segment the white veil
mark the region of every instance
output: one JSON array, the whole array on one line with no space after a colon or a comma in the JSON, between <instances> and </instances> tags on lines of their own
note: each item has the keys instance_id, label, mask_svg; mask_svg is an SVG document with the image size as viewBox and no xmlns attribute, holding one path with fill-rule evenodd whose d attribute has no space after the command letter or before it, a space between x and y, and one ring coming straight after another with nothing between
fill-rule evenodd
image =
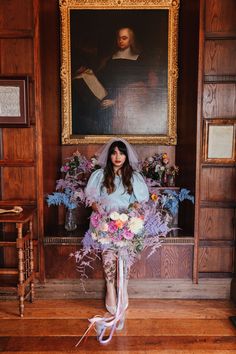
<instances>
[{"instance_id":1,"label":"white veil","mask_svg":"<svg viewBox=\"0 0 236 354\"><path fill-rule=\"evenodd\" d=\"M126 145L129 161L129 162L131 166L134 170L139 170L139 161L138 156L135 150L134 149L125 139L116 137L114 138L113 138L106 144L97 152L98 158L97 160L99 165L103 168L106 166L107 162L108 154L111 144L116 141L120 141L124 143Z\"/></svg>"}]
</instances>

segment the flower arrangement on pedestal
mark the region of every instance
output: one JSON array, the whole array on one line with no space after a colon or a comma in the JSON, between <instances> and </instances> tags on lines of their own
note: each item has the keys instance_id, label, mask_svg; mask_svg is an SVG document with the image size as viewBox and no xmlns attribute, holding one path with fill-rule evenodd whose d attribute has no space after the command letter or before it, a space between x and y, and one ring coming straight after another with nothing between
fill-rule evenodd
<instances>
[{"instance_id":1,"label":"flower arrangement on pedestal","mask_svg":"<svg viewBox=\"0 0 236 354\"><path fill-rule=\"evenodd\" d=\"M56 181L56 191L52 194L47 196L47 202L49 206L54 205L63 205L69 209L73 209L77 207L79 203L83 203L85 199L84 192L84 188L86 185L89 177L95 167L96 160L94 159L88 160L85 156L81 155L79 151L75 151L71 157L67 158L65 164L61 167L61 171L64 175L63 178Z\"/></svg>"},{"instance_id":2,"label":"flower arrangement on pedestal","mask_svg":"<svg viewBox=\"0 0 236 354\"><path fill-rule=\"evenodd\" d=\"M161 153L159 154L157 153L152 156L147 158L142 162L141 166L142 172L146 178L146 179L149 185L150 184L161 187L164 186L174 186L175 184L175 176L178 174L179 170L178 166L172 165L174 166L169 166L169 159L167 154L165 153Z\"/></svg>"},{"instance_id":3,"label":"flower arrangement on pedestal","mask_svg":"<svg viewBox=\"0 0 236 354\"><path fill-rule=\"evenodd\" d=\"M76 209L79 204L84 204L85 200L84 189L87 183L89 177L92 172L95 168L96 163L96 159L92 158L89 160L78 151L75 151L71 157L67 158L65 164L61 168L61 172L63 173L63 177L56 181L56 192L53 193L47 196L47 202L49 206L54 205L58 206L63 204L67 209L66 221L65 228L69 231L73 230L77 227L76 216L77 218Z\"/></svg>"}]
</instances>

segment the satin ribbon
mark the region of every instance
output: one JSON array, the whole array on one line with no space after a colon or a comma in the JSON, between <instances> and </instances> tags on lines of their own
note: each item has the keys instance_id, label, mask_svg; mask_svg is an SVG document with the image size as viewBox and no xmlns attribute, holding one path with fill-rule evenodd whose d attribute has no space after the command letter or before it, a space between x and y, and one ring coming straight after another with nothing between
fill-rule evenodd
<instances>
[{"instance_id":1,"label":"satin ribbon","mask_svg":"<svg viewBox=\"0 0 236 354\"><path fill-rule=\"evenodd\" d=\"M127 271L126 267L126 263L123 255L119 254L118 259L117 285L118 291L118 298L117 309L115 315L111 315L110 317L104 317L97 315L90 319L89 318L90 325L75 346L77 347L82 341L93 327L97 327L101 330L97 337L98 341L102 344L106 344L110 342L113 336L115 331L119 325L120 321L124 320L125 313L127 306L127 299L125 299L125 294L127 294L127 283L125 277ZM111 331L108 336L105 340L105 335L107 330Z\"/></svg>"}]
</instances>

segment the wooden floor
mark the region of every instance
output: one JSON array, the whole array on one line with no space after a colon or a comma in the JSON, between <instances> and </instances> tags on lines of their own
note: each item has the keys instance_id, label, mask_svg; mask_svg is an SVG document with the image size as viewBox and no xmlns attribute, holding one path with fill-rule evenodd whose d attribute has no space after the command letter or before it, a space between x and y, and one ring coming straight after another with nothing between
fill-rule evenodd
<instances>
[{"instance_id":1,"label":"wooden floor","mask_svg":"<svg viewBox=\"0 0 236 354\"><path fill-rule=\"evenodd\" d=\"M200 354L213 353L236 353L236 329L230 321L229 316L236 315L236 306L228 300L163 300L131 299L127 314L127 319L123 331L117 332L110 343L106 345L100 345L96 339L95 331L92 331L86 341L76 348L75 344L86 329L88 324L87 319L97 314L104 314L103 302L99 300L37 300L32 304L26 302L24 319L19 318L18 314L17 301L0 301L0 352L7 353L63 353L67 352L92 353L105 352L111 354L116 353L127 353L152 354L156 353L177 354L196 353Z\"/></svg>"}]
</instances>

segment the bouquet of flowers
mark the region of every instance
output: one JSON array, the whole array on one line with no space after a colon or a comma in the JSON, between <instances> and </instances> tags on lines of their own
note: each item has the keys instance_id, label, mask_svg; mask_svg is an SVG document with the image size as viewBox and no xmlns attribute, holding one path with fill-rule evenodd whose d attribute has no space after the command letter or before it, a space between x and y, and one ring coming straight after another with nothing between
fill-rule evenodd
<instances>
[{"instance_id":1,"label":"bouquet of flowers","mask_svg":"<svg viewBox=\"0 0 236 354\"><path fill-rule=\"evenodd\" d=\"M170 176L175 177L177 173L178 175L179 168L176 166L169 166L169 159L167 154L165 153L157 154L157 153L152 156L145 159L142 164L141 166L142 172L146 178L147 182L156 186L167 186L169 185L168 181L168 177ZM174 184L174 182L171 183Z\"/></svg>"},{"instance_id":2,"label":"bouquet of flowers","mask_svg":"<svg viewBox=\"0 0 236 354\"><path fill-rule=\"evenodd\" d=\"M65 164L61 167L61 171L64 175L64 177L56 181L56 192L47 196L47 201L48 205L63 205L70 209L75 209L79 203L83 203L85 201L84 188L86 185L89 177L92 172L95 168L96 164L96 159L92 157L90 161L78 151L75 151L71 157L67 158Z\"/></svg>"},{"instance_id":3,"label":"bouquet of flowers","mask_svg":"<svg viewBox=\"0 0 236 354\"><path fill-rule=\"evenodd\" d=\"M191 194L190 196L190 191L184 188L180 189L180 191L168 190L161 191L158 195L151 187L149 189L151 193L150 192L150 197L156 206L157 209L164 210L174 216L177 214L179 207L180 202L185 201L183 200L188 200L194 203L194 198Z\"/></svg>"},{"instance_id":4,"label":"bouquet of flowers","mask_svg":"<svg viewBox=\"0 0 236 354\"><path fill-rule=\"evenodd\" d=\"M126 257L128 269L134 263L140 253L145 249L149 248L149 257L161 246L160 236L165 237L171 230L169 225L171 220L168 212L160 208L158 210L156 203L151 199L145 203L131 205L127 210L120 212L115 211L108 213L93 213L91 217L91 227L86 233L82 241L83 247L71 255L75 257L77 268L80 273L82 279L87 278L86 273L86 267L91 266L91 261L98 256L99 252L109 249L115 249L122 253Z\"/></svg>"}]
</instances>

